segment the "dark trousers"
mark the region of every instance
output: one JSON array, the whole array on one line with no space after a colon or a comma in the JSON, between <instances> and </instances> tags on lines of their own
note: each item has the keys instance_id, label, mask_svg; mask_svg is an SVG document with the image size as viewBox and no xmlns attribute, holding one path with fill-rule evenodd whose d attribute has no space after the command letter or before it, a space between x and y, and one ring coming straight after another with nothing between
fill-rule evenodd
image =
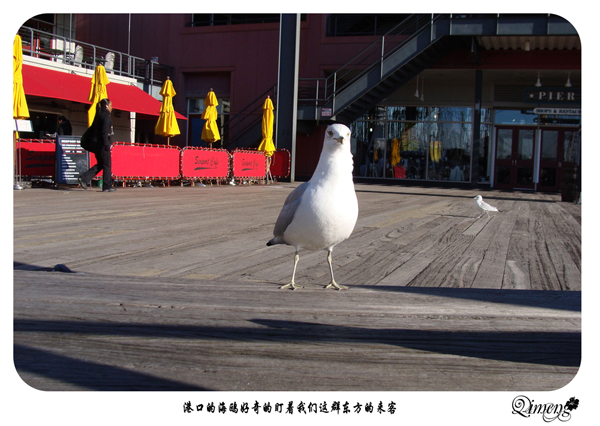
<instances>
[{"instance_id":1,"label":"dark trousers","mask_svg":"<svg viewBox=\"0 0 600 426\"><path fill-rule=\"evenodd\" d=\"M105 189L112 187L111 162L111 153L110 148L106 149L102 149L97 152L93 152L97 162L95 165L85 172L80 175L81 178L88 184L89 184L92 178L101 171L103 172L103 184L102 188Z\"/></svg>"}]
</instances>

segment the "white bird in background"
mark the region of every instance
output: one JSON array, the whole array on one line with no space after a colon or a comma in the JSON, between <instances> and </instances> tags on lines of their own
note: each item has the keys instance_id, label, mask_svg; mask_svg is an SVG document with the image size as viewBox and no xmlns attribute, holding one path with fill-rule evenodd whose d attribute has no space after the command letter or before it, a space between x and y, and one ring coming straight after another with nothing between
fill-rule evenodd
<instances>
[{"instance_id":1,"label":"white bird in background","mask_svg":"<svg viewBox=\"0 0 600 426\"><path fill-rule=\"evenodd\" d=\"M489 212L497 212L499 211L496 207L492 206L485 202L483 200L481 195L478 195L473 198L476 200L476 204L479 208L483 210L483 211L478 217L479 219L482 215L484 211L485 212L489 218Z\"/></svg>"},{"instance_id":2,"label":"white bird in background","mask_svg":"<svg viewBox=\"0 0 600 426\"><path fill-rule=\"evenodd\" d=\"M274 228L274 237L266 245L288 244L296 248L293 273L290 283L279 288L296 289L295 278L296 269L299 259L298 249L317 250L327 250L327 260L330 268L331 282L326 288L343 289L348 287L337 284L333 276L332 257L333 247L349 237L354 229L358 215L358 204L352 176L353 159L350 147L350 128L341 124L332 124L326 130L323 147L319 161L312 178L292 191L285 201Z\"/></svg>"}]
</instances>

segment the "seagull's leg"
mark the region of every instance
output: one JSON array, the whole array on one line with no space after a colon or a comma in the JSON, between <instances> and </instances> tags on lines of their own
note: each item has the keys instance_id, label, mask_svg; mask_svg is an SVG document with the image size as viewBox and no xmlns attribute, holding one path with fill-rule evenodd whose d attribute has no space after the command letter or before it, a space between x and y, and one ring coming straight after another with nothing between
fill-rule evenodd
<instances>
[{"instance_id":1,"label":"seagull's leg","mask_svg":"<svg viewBox=\"0 0 600 426\"><path fill-rule=\"evenodd\" d=\"M487 210L485 211L488 218L490 217L489 213Z\"/></svg>"},{"instance_id":2,"label":"seagull's leg","mask_svg":"<svg viewBox=\"0 0 600 426\"><path fill-rule=\"evenodd\" d=\"M331 283L324 288L332 288L338 290L344 289L348 289L348 287L346 286L341 285L337 284L334 278L333 272L332 261L332 249L329 249L328 252L327 258L330 270L331 278Z\"/></svg>"},{"instance_id":3,"label":"seagull's leg","mask_svg":"<svg viewBox=\"0 0 600 426\"><path fill-rule=\"evenodd\" d=\"M287 284L280 287L280 289L284 289L289 288L293 290L299 288L303 288L295 285L295 275L297 266L299 259L298 249L297 248L295 253L294 260L294 265L292 277L290 283Z\"/></svg>"}]
</instances>

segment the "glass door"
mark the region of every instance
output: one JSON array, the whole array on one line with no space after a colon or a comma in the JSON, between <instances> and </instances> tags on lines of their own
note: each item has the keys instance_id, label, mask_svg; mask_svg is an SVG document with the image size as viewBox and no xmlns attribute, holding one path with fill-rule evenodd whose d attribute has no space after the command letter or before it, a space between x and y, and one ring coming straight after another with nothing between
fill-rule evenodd
<instances>
[{"instance_id":1,"label":"glass door","mask_svg":"<svg viewBox=\"0 0 600 426\"><path fill-rule=\"evenodd\" d=\"M579 164L580 147L579 132L573 129L557 128L542 129L541 138L540 171L538 189L544 191L560 191L565 167L569 169Z\"/></svg>"},{"instance_id":2,"label":"glass door","mask_svg":"<svg viewBox=\"0 0 600 426\"><path fill-rule=\"evenodd\" d=\"M494 186L500 189L534 189L533 177L534 163L535 129L534 127L499 126L496 129L495 181Z\"/></svg>"},{"instance_id":3,"label":"glass door","mask_svg":"<svg viewBox=\"0 0 600 426\"><path fill-rule=\"evenodd\" d=\"M560 180L562 161L560 161L560 155L563 151L564 132L560 130L543 129L541 139L540 162L540 168L538 188L543 191L558 191L558 185Z\"/></svg>"}]
</instances>

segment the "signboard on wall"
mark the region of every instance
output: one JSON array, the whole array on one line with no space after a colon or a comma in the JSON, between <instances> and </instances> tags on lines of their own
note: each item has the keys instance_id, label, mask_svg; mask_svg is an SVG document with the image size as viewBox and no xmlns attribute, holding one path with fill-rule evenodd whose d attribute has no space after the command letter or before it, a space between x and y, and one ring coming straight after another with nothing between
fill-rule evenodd
<instances>
[{"instance_id":1,"label":"signboard on wall","mask_svg":"<svg viewBox=\"0 0 600 426\"><path fill-rule=\"evenodd\" d=\"M545 87L528 87L524 88L524 103L549 104L562 104L581 105L581 88L553 87Z\"/></svg>"},{"instance_id":2,"label":"signboard on wall","mask_svg":"<svg viewBox=\"0 0 600 426\"><path fill-rule=\"evenodd\" d=\"M539 107L534 109L534 113L537 114L560 115L581 115L581 109L575 108L545 108Z\"/></svg>"},{"instance_id":3,"label":"signboard on wall","mask_svg":"<svg viewBox=\"0 0 600 426\"><path fill-rule=\"evenodd\" d=\"M55 146L55 184L78 184L78 180L79 174L86 171L89 167L89 152L80 147L80 136L58 136Z\"/></svg>"}]
</instances>

